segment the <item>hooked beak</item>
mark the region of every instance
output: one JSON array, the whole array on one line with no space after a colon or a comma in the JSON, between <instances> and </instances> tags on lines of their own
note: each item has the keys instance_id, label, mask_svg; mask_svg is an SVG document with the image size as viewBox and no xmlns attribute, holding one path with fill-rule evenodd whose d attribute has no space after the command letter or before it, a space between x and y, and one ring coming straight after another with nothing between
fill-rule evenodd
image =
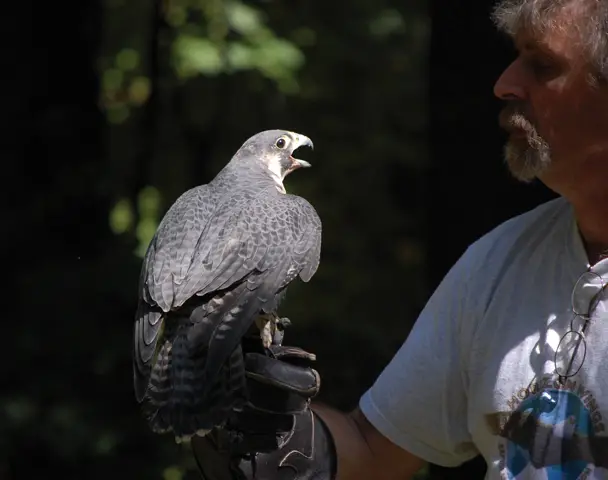
<instances>
[{"instance_id":1,"label":"hooked beak","mask_svg":"<svg viewBox=\"0 0 608 480\"><path fill-rule=\"evenodd\" d=\"M304 160L295 158L293 156L294 151L301 147L311 147L309 148L314 149L313 143L311 139L305 136L300 134L296 134L295 137L294 149L292 150L292 154L291 158L293 163L292 170L299 168L306 168L311 167L310 163Z\"/></svg>"}]
</instances>

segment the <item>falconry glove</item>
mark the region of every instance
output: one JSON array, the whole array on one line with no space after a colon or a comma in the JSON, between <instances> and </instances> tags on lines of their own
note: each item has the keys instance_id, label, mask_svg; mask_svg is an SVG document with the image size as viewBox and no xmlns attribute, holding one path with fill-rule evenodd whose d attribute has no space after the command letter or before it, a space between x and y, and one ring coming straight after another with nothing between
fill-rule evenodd
<instances>
[{"instance_id":1,"label":"falconry glove","mask_svg":"<svg viewBox=\"0 0 608 480\"><path fill-rule=\"evenodd\" d=\"M245 339L243 344L249 401L244 410L235 414L223 429L216 429L204 437L192 437L192 449L204 480L332 480L335 476L335 451L332 438L324 423L309 407L310 399L316 395L320 386L319 374L311 366L315 356L297 347L272 345L268 349L256 348L254 340L247 347Z\"/></svg>"}]
</instances>

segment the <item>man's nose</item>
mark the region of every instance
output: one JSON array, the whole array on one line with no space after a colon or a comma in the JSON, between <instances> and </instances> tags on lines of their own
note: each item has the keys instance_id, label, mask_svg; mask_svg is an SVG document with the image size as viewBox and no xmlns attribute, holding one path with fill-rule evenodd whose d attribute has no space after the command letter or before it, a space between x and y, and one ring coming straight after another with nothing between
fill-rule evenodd
<instances>
[{"instance_id":1,"label":"man's nose","mask_svg":"<svg viewBox=\"0 0 608 480\"><path fill-rule=\"evenodd\" d=\"M494 92L495 96L502 100L521 100L525 98L526 94L523 81L524 77L520 61L517 59L510 64L503 72L496 82L494 88Z\"/></svg>"}]
</instances>

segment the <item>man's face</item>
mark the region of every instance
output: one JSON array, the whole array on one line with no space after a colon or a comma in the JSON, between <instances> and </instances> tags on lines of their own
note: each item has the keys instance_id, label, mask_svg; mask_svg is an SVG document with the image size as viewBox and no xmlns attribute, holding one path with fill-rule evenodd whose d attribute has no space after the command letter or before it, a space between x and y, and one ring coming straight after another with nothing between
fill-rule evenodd
<instances>
[{"instance_id":1,"label":"man's face","mask_svg":"<svg viewBox=\"0 0 608 480\"><path fill-rule=\"evenodd\" d=\"M511 134L505 149L506 160L510 171L518 180L529 181L537 177L551 186L561 183L578 168L591 159L608 155L608 88L604 86L592 86L589 81L590 70L587 54L581 45L579 33L572 27L574 12L567 8L559 14L554 25L559 27L536 36L521 32L514 38L519 55L505 70L495 85L495 95L507 103L500 116L500 124Z\"/></svg>"}]
</instances>

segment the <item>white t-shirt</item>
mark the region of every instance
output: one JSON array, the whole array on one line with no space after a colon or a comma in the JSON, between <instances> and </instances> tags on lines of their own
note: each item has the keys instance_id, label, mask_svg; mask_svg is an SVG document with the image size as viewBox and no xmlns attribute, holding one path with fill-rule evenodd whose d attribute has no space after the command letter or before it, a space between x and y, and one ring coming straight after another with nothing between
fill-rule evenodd
<instances>
[{"instance_id":1,"label":"white t-shirt","mask_svg":"<svg viewBox=\"0 0 608 480\"><path fill-rule=\"evenodd\" d=\"M429 300L404 344L370 389L361 398L360 407L371 423L391 441L429 462L448 467L457 466L481 453L488 465L487 479L608 479L608 288L604 289L586 332L586 347L579 347L579 353L586 353L581 369L561 385L555 372L555 350L573 318L577 328L581 319L573 314L572 291L579 277L589 266L570 203L558 198L505 222L473 244L452 268ZM576 289L577 312L592 302L590 291L596 294L602 289ZM592 267L608 281L608 260Z\"/></svg>"}]
</instances>

